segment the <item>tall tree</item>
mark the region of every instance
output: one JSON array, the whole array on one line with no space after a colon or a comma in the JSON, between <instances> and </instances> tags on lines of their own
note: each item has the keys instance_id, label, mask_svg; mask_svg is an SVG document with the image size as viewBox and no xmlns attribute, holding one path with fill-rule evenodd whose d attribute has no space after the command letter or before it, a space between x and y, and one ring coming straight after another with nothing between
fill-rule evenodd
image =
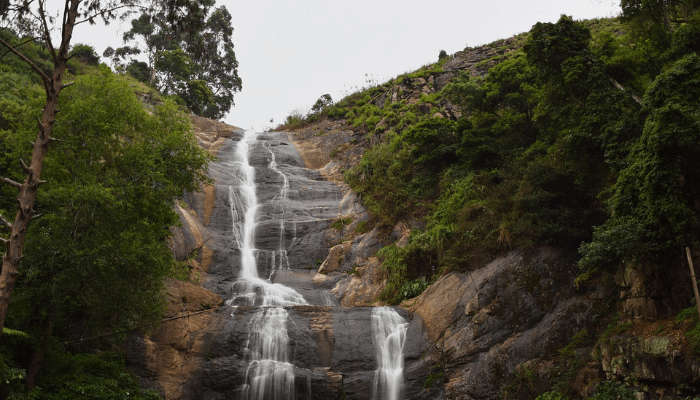
<instances>
[{"instance_id":1,"label":"tall tree","mask_svg":"<svg viewBox=\"0 0 700 400\"><path fill-rule=\"evenodd\" d=\"M37 135L34 141L31 159L28 164L19 159L25 172L25 178L22 183L6 177L0 177L3 183L16 187L19 192L17 197L18 207L13 223L0 215L0 220L10 231L9 237L2 240L6 247L0 274L0 334L4 326L10 300L18 275L18 268L23 255L23 251L27 230L34 213L34 208L41 179L43 165L52 137L53 127L58 111L59 96L62 90L72 83L64 83L73 33L76 26L86 22L93 23L97 18L107 23L123 11L135 5L138 0L64 0L60 21L53 17L47 7L46 0L6 0L0 9L0 20L3 24L14 28L19 32L28 34L28 40L36 40L49 51L51 59L51 67L47 70L22 52L21 43L16 44L0 38L0 44L30 67L40 78L45 92L46 98L38 123ZM51 34L56 31L60 32L60 41L55 43Z\"/></svg>"},{"instance_id":2,"label":"tall tree","mask_svg":"<svg viewBox=\"0 0 700 400\"><path fill-rule=\"evenodd\" d=\"M242 88L232 38L231 15L225 7L214 8L214 0L173 0L169 1L155 1L136 18L131 21L131 29L123 35L125 46L115 50L108 49L105 55L113 57L117 63L138 74L142 79L146 77L142 72L144 66L134 56L145 54L149 70L147 82L165 93L179 96L195 114L213 118L222 118L233 104L234 93Z\"/></svg>"}]
</instances>

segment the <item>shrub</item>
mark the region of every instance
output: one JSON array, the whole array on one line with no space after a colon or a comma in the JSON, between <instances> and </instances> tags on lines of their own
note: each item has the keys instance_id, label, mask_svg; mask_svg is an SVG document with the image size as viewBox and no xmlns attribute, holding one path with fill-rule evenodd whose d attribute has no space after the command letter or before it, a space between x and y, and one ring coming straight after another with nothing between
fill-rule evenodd
<instances>
[{"instance_id":1,"label":"shrub","mask_svg":"<svg viewBox=\"0 0 700 400\"><path fill-rule=\"evenodd\" d=\"M617 382L609 381L605 381L598 385L594 394L589 400L636 400L633 391L625 385Z\"/></svg>"},{"instance_id":2,"label":"shrub","mask_svg":"<svg viewBox=\"0 0 700 400\"><path fill-rule=\"evenodd\" d=\"M98 65L100 58L93 47L89 45L85 44L77 44L72 47L70 52L70 56L76 58L85 63L89 65Z\"/></svg>"},{"instance_id":3,"label":"shrub","mask_svg":"<svg viewBox=\"0 0 700 400\"><path fill-rule=\"evenodd\" d=\"M568 397L567 397L559 392L555 391L550 391L537 396L536 400L568 400Z\"/></svg>"},{"instance_id":4,"label":"shrub","mask_svg":"<svg viewBox=\"0 0 700 400\"><path fill-rule=\"evenodd\" d=\"M353 221L352 217L340 217L335 220L334 221L331 225L332 228L338 231L342 231L343 229Z\"/></svg>"}]
</instances>

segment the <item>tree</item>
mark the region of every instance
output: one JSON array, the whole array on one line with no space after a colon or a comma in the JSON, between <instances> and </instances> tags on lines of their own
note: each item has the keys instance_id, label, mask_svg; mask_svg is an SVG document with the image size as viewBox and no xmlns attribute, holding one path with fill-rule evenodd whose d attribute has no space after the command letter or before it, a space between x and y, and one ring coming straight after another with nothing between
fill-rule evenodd
<instances>
[{"instance_id":1,"label":"tree","mask_svg":"<svg viewBox=\"0 0 700 400\"><path fill-rule=\"evenodd\" d=\"M644 19L653 21L654 23L661 24L667 29L670 27L671 23L685 22L688 16L694 12L700 5L700 1L696 0L621 0L620 5L623 17L630 20L639 19Z\"/></svg>"},{"instance_id":2,"label":"tree","mask_svg":"<svg viewBox=\"0 0 700 400\"><path fill-rule=\"evenodd\" d=\"M328 107L329 107L334 103L330 94L322 94L317 100L311 108L311 112L318 113L323 111Z\"/></svg>"},{"instance_id":3,"label":"tree","mask_svg":"<svg viewBox=\"0 0 700 400\"><path fill-rule=\"evenodd\" d=\"M28 367L27 384L31 385L41 363L42 345L51 336L70 339L132 328L158 320L162 307L162 287L165 277L172 273L175 264L167 243L168 227L177 223L178 219L172 208L172 201L186 190L195 190L204 177L205 153L196 143L187 115L167 99L148 113L124 78L116 75L103 66L96 72L76 77L76 84L65 91L60 100L61 115L54 127L55 136L62 138L45 160L47 183L38 194L36 207L43 217L34 221L28 231L25 257L19 268L20 274L10 316L13 327L29 332L41 344L34 348L38 361ZM13 125L15 129L6 146L21 154L28 136L32 110L37 103L35 91Z\"/></svg>"},{"instance_id":4,"label":"tree","mask_svg":"<svg viewBox=\"0 0 700 400\"><path fill-rule=\"evenodd\" d=\"M524 47L528 61L539 68L545 76L551 74L558 74L562 72L563 62L569 58L586 56L588 49L588 43L590 39L590 32L584 25L577 23L570 16L562 15L557 23L536 23L531 30L527 42Z\"/></svg>"},{"instance_id":5,"label":"tree","mask_svg":"<svg viewBox=\"0 0 700 400\"><path fill-rule=\"evenodd\" d=\"M51 59L50 70L46 70L22 52L21 43L16 44L0 38L0 44L30 67L40 78L46 97L38 124L38 128L29 164L19 159L25 172L25 177L22 183L6 177L0 178L3 182L16 188L19 192L17 197L18 207L13 223L0 215L0 222L10 230L9 239L2 239L6 246L0 277L0 334L4 326L10 300L18 275L18 267L22 258L26 234L33 216L39 185L45 182L41 179L43 164L52 138L53 126L58 112L59 94L72 83L64 83L64 75L66 71L74 28L78 25L86 22L93 23L98 17L106 23L115 18L120 11L135 5L137 0L65 0L61 21L57 22L48 12L45 0L32 1L20 0L10 0L0 14L0 20L13 26L20 32L27 32L33 34L27 40L37 40L49 51ZM60 30L60 41L56 47L50 33L56 29Z\"/></svg>"},{"instance_id":6,"label":"tree","mask_svg":"<svg viewBox=\"0 0 700 400\"><path fill-rule=\"evenodd\" d=\"M125 47L110 52L116 63L120 64L129 57L145 54L149 70L149 83L164 93L180 96L190 110L196 114L212 118L221 118L228 112L233 104L234 93L241 89L241 80L237 73L238 63L235 55L232 37L231 15L225 7L213 8L214 0L176 0L167 2L155 1L136 18L131 21L131 29L124 34ZM136 60L132 58L127 63L130 67Z\"/></svg>"},{"instance_id":7,"label":"tree","mask_svg":"<svg viewBox=\"0 0 700 400\"><path fill-rule=\"evenodd\" d=\"M99 57L92 46L84 44L77 44L73 46L70 52L70 56L80 60L85 63L91 65L95 65L99 64Z\"/></svg>"}]
</instances>

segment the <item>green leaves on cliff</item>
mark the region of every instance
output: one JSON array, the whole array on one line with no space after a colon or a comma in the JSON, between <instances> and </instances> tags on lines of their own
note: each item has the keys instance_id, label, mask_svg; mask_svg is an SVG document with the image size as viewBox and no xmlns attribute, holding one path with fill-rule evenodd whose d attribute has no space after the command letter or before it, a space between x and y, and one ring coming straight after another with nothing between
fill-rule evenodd
<instances>
[{"instance_id":1,"label":"green leaves on cliff","mask_svg":"<svg viewBox=\"0 0 700 400\"><path fill-rule=\"evenodd\" d=\"M620 171L609 202L612 217L603 225L596 229L593 242L583 245L581 249L583 256L582 265L591 266L628 260L661 260L671 252L697 240L700 207L696 204L700 189L692 183L700 180L700 105L697 100L700 96L700 57L696 54L689 54L671 65L651 84L644 98L644 105L647 116L641 136L634 146L626 162L626 167Z\"/></svg>"},{"instance_id":2,"label":"green leaves on cliff","mask_svg":"<svg viewBox=\"0 0 700 400\"><path fill-rule=\"evenodd\" d=\"M424 229L413 233L441 269L466 269L476 266L503 250L546 244L582 251L581 265L591 269L633 258L661 258L679 249L682 244L697 240L698 223L697 190L690 182L698 181L698 103L700 82L697 55L687 33L700 26L692 17L671 29L678 44L668 51L654 47L637 34L626 33L617 21L612 28L577 22L564 15L557 23L537 23L530 32L522 52L512 53L481 78L459 76L435 94L423 95L417 104L377 100L387 88L380 87L342 99L336 106L354 126L381 140L367 151L358 165L346 173L346 181L361 195L364 203L388 227L400 220L419 220ZM387 250L384 261L390 280L392 302L405 282L434 273L423 261L415 263L405 256L413 249ZM447 118L442 113L447 109L459 108L459 117ZM664 65L662 73L648 63ZM586 25L596 28L593 36ZM642 106L637 99L644 92Z\"/></svg>"}]
</instances>

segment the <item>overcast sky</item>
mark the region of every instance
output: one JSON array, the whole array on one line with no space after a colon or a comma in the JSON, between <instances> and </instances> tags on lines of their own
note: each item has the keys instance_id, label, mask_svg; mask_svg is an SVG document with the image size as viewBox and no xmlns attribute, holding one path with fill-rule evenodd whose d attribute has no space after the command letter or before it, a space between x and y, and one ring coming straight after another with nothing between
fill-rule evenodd
<instances>
[{"instance_id":1,"label":"overcast sky","mask_svg":"<svg viewBox=\"0 0 700 400\"><path fill-rule=\"evenodd\" d=\"M235 98L235 106L224 120L240 127L261 129L277 124L293 110L306 111L321 94L330 93L335 101L364 84L368 78L382 82L392 77L435 61L441 48L451 54L468 46L480 45L526 31L537 21L555 22L562 13L578 19L616 16L619 11L619 0L434 0L244 0L218 0L219 4L225 5L233 15L234 39L243 89ZM108 46L119 46L121 35L128 25L113 24L108 27L82 25L76 29L74 43L82 42L94 45L100 54Z\"/></svg>"}]
</instances>

